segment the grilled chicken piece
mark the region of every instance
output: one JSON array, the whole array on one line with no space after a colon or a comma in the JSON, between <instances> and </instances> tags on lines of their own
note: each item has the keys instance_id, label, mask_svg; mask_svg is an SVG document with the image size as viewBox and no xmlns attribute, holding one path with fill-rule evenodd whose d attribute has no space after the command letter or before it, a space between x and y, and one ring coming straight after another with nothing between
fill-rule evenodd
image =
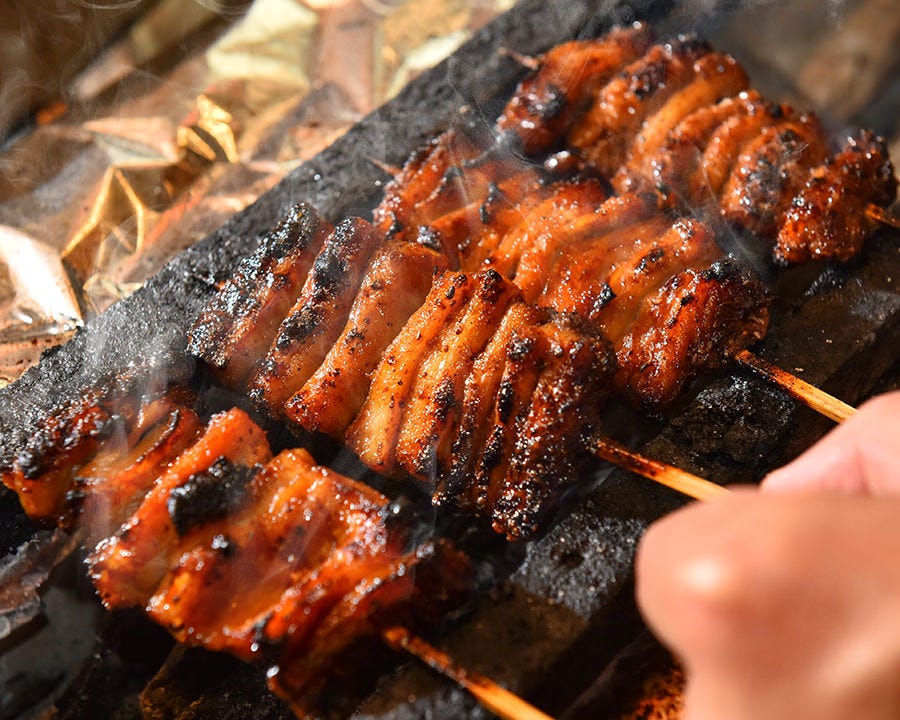
<instances>
[{"instance_id":1,"label":"grilled chicken piece","mask_svg":"<svg viewBox=\"0 0 900 720\"><path fill-rule=\"evenodd\" d=\"M238 470L222 479L242 488L232 512L200 522L193 531L173 538L167 557L171 558L165 576L144 601L151 616L182 642L200 644L212 650L226 650L249 662L257 658L263 646L284 642L289 634L291 644L303 644L305 635L329 612L333 604L368 576L402 554L403 541L389 544L389 534L380 514L388 499L374 490L317 465L305 449L285 450L248 479ZM184 504L195 503L202 518L205 498L184 496ZM221 602L222 597L233 597L230 603Z\"/></svg>"},{"instance_id":2,"label":"grilled chicken piece","mask_svg":"<svg viewBox=\"0 0 900 720\"><path fill-rule=\"evenodd\" d=\"M348 314L372 255L382 240L367 221L352 217L341 222L326 240L315 261L297 300L282 322L265 358L249 384L251 397L274 416L279 417L287 400L303 386L320 365L347 322Z\"/></svg>"},{"instance_id":3,"label":"grilled chicken piece","mask_svg":"<svg viewBox=\"0 0 900 720\"><path fill-rule=\"evenodd\" d=\"M369 393L358 415L346 431L345 442L370 467L379 472L391 474L396 466L395 448L403 417L421 365L438 345L444 330L452 325L466 306L478 283L470 276L456 273L444 273L434 284L425 302L386 349L382 360L373 375Z\"/></svg>"},{"instance_id":4,"label":"grilled chicken piece","mask_svg":"<svg viewBox=\"0 0 900 720\"><path fill-rule=\"evenodd\" d=\"M397 626L416 629L436 626L469 597L473 584L473 570L466 557L443 541L420 545L415 551L396 557L370 582L360 584L340 600L323 620L303 647L287 646L278 665L269 670L270 687L288 700L297 717L322 717L324 708L334 709L336 698L347 697L348 676L358 675L361 670L358 660L360 641L371 640L386 627Z\"/></svg>"},{"instance_id":5,"label":"grilled chicken piece","mask_svg":"<svg viewBox=\"0 0 900 720\"><path fill-rule=\"evenodd\" d=\"M548 198L535 206L509 231L500 240L496 249L484 263L505 277L516 278L520 263L526 252L537 253L548 245L555 246L565 241L561 238L557 241L557 234L567 231L571 232L573 225L598 208L608 196L602 184L594 179L561 182L554 185ZM521 278L516 282L522 287ZM539 267L535 272L540 273Z\"/></svg>"},{"instance_id":6,"label":"grilled chicken piece","mask_svg":"<svg viewBox=\"0 0 900 720\"><path fill-rule=\"evenodd\" d=\"M694 78L672 95L661 108L645 120L633 143L626 160L618 169L612 180L613 185L620 194L640 188L642 178L652 177L653 169L652 162L669 135L683 119L694 112L737 94L747 88L748 79L744 71L731 56L718 53L710 53L699 58L694 64Z\"/></svg>"},{"instance_id":7,"label":"grilled chicken piece","mask_svg":"<svg viewBox=\"0 0 900 720\"><path fill-rule=\"evenodd\" d=\"M785 118L774 125L764 128L758 136L744 147L719 199L722 214L728 222L766 238L773 238L794 196L802 187L811 169L823 162L827 156L827 140L820 122L812 116L802 115L794 118Z\"/></svg>"},{"instance_id":8,"label":"grilled chicken piece","mask_svg":"<svg viewBox=\"0 0 900 720\"><path fill-rule=\"evenodd\" d=\"M696 77L695 62L710 52L709 44L696 39L681 37L673 41L651 47L644 56L624 68L598 92L591 107L571 125L567 140L568 144L579 150L607 177L611 178L625 162L632 146L644 123L662 108L671 98Z\"/></svg>"},{"instance_id":9,"label":"grilled chicken piece","mask_svg":"<svg viewBox=\"0 0 900 720\"><path fill-rule=\"evenodd\" d=\"M636 224L655 215L656 206L651 198L633 195L615 197L596 205L576 204L565 208L566 212L536 220L526 231L527 247L520 243L521 253L512 278L522 290L524 297L530 302L536 301L547 284L561 255L569 249L592 239L621 231L616 237L625 241ZM569 282L569 278L561 278L561 282ZM500 247L507 246L506 238Z\"/></svg>"},{"instance_id":10,"label":"grilled chicken piece","mask_svg":"<svg viewBox=\"0 0 900 720\"><path fill-rule=\"evenodd\" d=\"M166 388L154 387L153 381L128 371L103 380L76 400L66 401L44 420L37 432L27 438L12 456L12 461L0 469L0 480L18 494L23 509L32 520L50 524L70 524L74 519L81 494L75 481L80 469L92 461L102 449L108 449L112 457L130 448L162 419L162 408L177 400L175 396L161 400L160 395Z\"/></svg>"},{"instance_id":11,"label":"grilled chicken piece","mask_svg":"<svg viewBox=\"0 0 900 720\"><path fill-rule=\"evenodd\" d=\"M437 281L425 303L389 347L359 417L348 429L346 442L369 467L388 474L413 477L433 483L435 503L452 503L494 519L495 528L513 538L530 536L537 530L549 507L575 475L568 472L577 464L580 433L586 431L603 399L614 364L610 346L596 331L586 329L561 316L547 317L525 304L517 288L491 269L471 276L449 273ZM523 496L542 497L531 512L509 500L503 510L494 510L504 493L511 497L515 492L518 487ZM546 480L551 484L543 493L524 486ZM518 468L514 481L509 477L512 467ZM561 387L570 393L564 402ZM544 432L546 447L537 437ZM523 464L536 462L530 471Z\"/></svg>"},{"instance_id":12,"label":"grilled chicken piece","mask_svg":"<svg viewBox=\"0 0 900 720\"><path fill-rule=\"evenodd\" d=\"M495 530L512 540L528 538L537 533L563 491L572 484L585 457L581 437L595 426L597 413L607 395L614 364L612 350L604 337L575 318L536 312L520 301L512 306L508 314L511 321L499 327L494 339L476 362L461 403L461 427L452 446L450 470L440 484L434 501L453 503L469 511L490 517ZM481 380L487 381L484 389L477 386Z\"/></svg>"},{"instance_id":13,"label":"grilled chicken piece","mask_svg":"<svg viewBox=\"0 0 900 720\"><path fill-rule=\"evenodd\" d=\"M269 461L271 454L264 432L241 410L234 409L212 417L205 432L167 467L131 518L112 536L100 542L89 559L92 577L102 600L109 606L131 606L145 603L167 571L170 561L168 551L179 537L189 534L197 525L228 510L233 497L240 494L240 488L221 488L235 465L247 469ZM185 503L171 498L192 497L213 498L205 503Z\"/></svg>"},{"instance_id":14,"label":"grilled chicken piece","mask_svg":"<svg viewBox=\"0 0 900 720\"><path fill-rule=\"evenodd\" d=\"M135 427L128 435L108 439L95 457L76 472L73 488L68 494L80 500L78 525L86 530L85 546L90 548L115 531L143 498L166 467L171 462L194 441L201 427L199 418L189 405L190 399L168 395L153 401L143 407Z\"/></svg>"},{"instance_id":15,"label":"grilled chicken piece","mask_svg":"<svg viewBox=\"0 0 900 720\"><path fill-rule=\"evenodd\" d=\"M76 469L96 454L104 441L118 434L126 434L121 418L133 418L137 412L138 399L126 396L122 403L110 403L104 392L98 389L77 400L68 403L49 418L37 434L28 439L26 446L19 451L12 467L3 469L2 482L17 494L23 509L31 519L46 523L57 522L65 510L65 497L70 488Z\"/></svg>"},{"instance_id":16,"label":"grilled chicken piece","mask_svg":"<svg viewBox=\"0 0 900 720\"><path fill-rule=\"evenodd\" d=\"M792 263L802 262L815 258L833 258L846 261L860 250L865 239L877 229L879 223L870 216L870 206L888 206L894 201L897 191L897 181L883 140L868 132L861 132L858 137L848 139L842 151L822 165L813 169L805 185L795 197L786 212L784 221L779 231L775 253L779 260Z\"/></svg>"},{"instance_id":17,"label":"grilled chicken piece","mask_svg":"<svg viewBox=\"0 0 900 720\"><path fill-rule=\"evenodd\" d=\"M331 228L309 204L299 203L291 208L277 226L264 237L255 252L240 263L234 275L227 279L219 291L201 313L189 332L188 350L215 369L224 382L235 388L244 384L268 348L284 317L296 300L314 260Z\"/></svg>"},{"instance_id":18,"label":"grilled chicken piece","mask_svg":"<svg viewBox=\"0 0 900 720\"><path fill-rule=\"evenodd\" d=\"M567 249L557 264L537 302L560 312L574 313L586 319L607 336L618 352L645 298L653 293L672 276L691 266L704 266L723 256L709 230L696 221L682 220L673 222L662 216L637 223L629 228L614 231L591 242ZM591 272L591 267L604 269L599 272Z\"/></svg>"},{"instance_id":19,"label":"grilled chicken piece","mask_svg":"<svg viewBox=\"0 0 900 720\"><path fill-rule=\"evenodd\" d=\"M262 431L237 410L215 417L203 438L187 454L215 457L222 440L209 437L227 426L238 464L221 457L207 470L193 473L182 485L170 482L171 472L163 475L156 488L112 542L118 541L117 553L101 549L90 559L97 589L108 607L144 606L149 615L181 642L232 654L244 660L275 663L269 673L271 687L289 701L300 718L320 712L326 679L343 676L335 664L349 659L356 646L388 624L436 621L465 600L474 585L471 565L463 555L441 541L410 548L411 528L396 520L389 500L375 490L316 464L305 449L285 450L263 467L249 467L247 461L266 461ZM155 518L166 522L146 532L141 527Z\"/></svg>"},{"instance_id":20,"label":"grilled chicken piece","mask_svg":"<svg viewBox=\"0 0 900 720\"><path fill-rule=\"evenodd\" d=\"M531 155L549 151L559 143L573 121L590 103L596 91L611 78L613 74L642 55L650 45L652 36L648 27L641 23L628 28L616 28L600 39L570 42L555 47L538 59L539 69L520 83L497 123L497 129L502 133L513 133L525 154Z\"/></svg>"},{"instance_id":21,"label":"grilled chicken piece","mask_svg":"<svg viewBox=\"0 0 900 720\"><path fill-rule=\"evenodd\" d=\"M481 155L484 150L462 130L450 130L433 139L429 144L412 155L402 168L386 186L382 202L373 212L373 224L381 234L391 238L405 237L407 240L426 219L414 213L415 208L423 203L428 206L429 199L443 187L454 187L454 178L458 179L461 172L460 168L468 161ZM433 220L436 216L426 218Z\"/></svg>"},{"instance_id":22,"label":"grilled chicken piece","mask_svg":"<svg viewBox=\"0 0 900 720\"><path fill-rule=\"evenodd\" d=\"M674 276L653 295L647 298L618 352L619 368L616 377L617 391L637 404L650 407L663 405L675 398L687 379L700 370L710 369L728 362L736 350L751 345L765 334L768 322L767 293L759 281L732 261L725 259L714 263L702 272L692 268Z\"/></svg>"},{"instance_id":23,"label":"grilled chicken piece","mask_svg":"<svg viewBox=\"0 0 900 720\"><path fill-rule=\"evenodd\" d=\"M422 229L419 238L425 238L442 248L448 258L458 258L458 267L465 272L474 272L482 267L495 251L500 241L512 228L521 223L530 211L549 196L552 191L544 176L529 170L490 186L485 197L477 199L459 210L447 213Z\"/></svg>"},{"instance_id":24,"label":"grilled chicken piece","mask_svg":"<svg viewBox=\"0 0 900 720\"><path fill-rule=\"evenodd\" d=\"M319 367L301 389L289 400L284 410L287 418L308 429L340 438L363 404L368 393L372 375L388 345L400 331L414 311L421 306L430 289L436 273L446 269L447 263L444 255L421 245L403 242L389 242L374 259L353 302L346 326Z\"/></svg>"},{"instance_id":25,"label":"grilled chicken piece","mask_svg":"<svg viewBox=\"0 0 900 720\"><path fill-rule=\"evenodd\" d=\"M474 275L474 290L464 309L456 317L455 322L445 325L432 353L421 363L407 401L396 443L396 461L410 475L431 483L445 472L449 444L458 424L463 385L471 370L473 361L491 337L510 303L522 299L518 288L491 269Z\"/></svg>"},{"instance_id":26,"label":"grilled chicken piece","mask_svg":"<svg viewBox=\"0 0 900 720\"><path fill-rule=\"evenodd\" d=\"M614 366L613 355L607 339L587 327L581 319L573 316L556 316L541 326L545 348L541 363L543 367L525 413L518 420L509 464L500 486L499 496L492 506L492 523L495 530L511 539L527 539L539 531L547 518L556 508L562 492L573 484L586 457L583 440L598 424L598 409L609 392L609 378Z\"/></svg>"},{"instance_id":27,"label":"grilled chicken piece","mask_svg":"<svg viewBox=\"0 0 900 720\"><path fill-rule=\"evenodd\" d=\"M742 116L750 116L761 122L769 105L754 91L750 90L698 109L688 115L669 131L661 147L645 163L642 171L635 172L629 178L634 187L641 189L652 188L658 192L666 207L696 207L713 198L727 178L732 164L745 141L729 139L737 126L752 133ZM728 155L728 147L738 147Z\"/></svg>"},{"instance_id":28,"label":"grilled chicken piece","mask_svg":"<svg viewBox=\"0 0 900 720\"><path fill-rule=\"evenodd\" d=\"M500 386L509 354L513 356L527 354L523 330L539 324L541 315L534 307L524 302L515 302L510 306L485 348L475 359L462 391L462 400L458 408L459 424L449 449L449 460L443 463L447 470L438 479L434 494L436 504L443 505L448 504L471 509L475 507L472 478L491 426L491 414Z\"/></svg>"}]
</instances>

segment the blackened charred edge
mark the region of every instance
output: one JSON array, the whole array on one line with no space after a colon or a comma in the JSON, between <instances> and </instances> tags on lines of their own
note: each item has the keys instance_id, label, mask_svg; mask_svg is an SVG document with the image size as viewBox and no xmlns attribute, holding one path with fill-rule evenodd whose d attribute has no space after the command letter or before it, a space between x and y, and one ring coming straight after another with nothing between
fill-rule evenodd
<instances>
[{"instance_id":1,"label":"blackened charred edge","mask_svg":"<svg viewBox=\"0 0 900 720\"><path fill-rule=\"evenodd\" d=\"M283 351L313 336L322 326L323 316L321 308L306 304L283 321L275 344L278 351Z\"/></svg>"},{"instance_id":2,"label":"blackened charred edge","mask_svg":"<svg viewBox=\"0 0 900 720\"><path fill-rule=\"evenodd\" d=\"M216 294L190 329L188 335L188 352L216 367L223 367L228 358L226 340L237 319L254 314L260 308L256 289L272 272L273 266L293 254L301 253L308 249L313 239L322 227L323 223L317 211L309 203L293 204L274 228L265 234L254 252L239 263L235 273L226 280L220 292ZM280 278L272 277L269 282L278 283Z\"/></svg>"},{"instance_id":3,"label":"blackened charred edge","mask_svg":"<svg viewBox=\"0 0 900 720\"><path fill-rule=\"evenodd\" d=\"M363 234L372 232L371 227L365 220L355 217L341 221L327 240L314 262L312 271L313 291L313 300L320 302L334 296L347 280L348 264L364 243Z\"/></svg>"},{"instance_id":4,"label":"blackened charred edge","mask_svg":"<svg viewBox=\"0 0 900 720\"><path fill-rule=\"evenodd\" d=\"M234 464L223 457L219 459L205 471L191 475L185 483L173 489L167 500L167 511L179 536L183 536L191 530L230 514L240 505L246 494L247 486L257 469Z\"/></svg>"},{"instance_id":5,"label":"blackened charred edge","mask_svg":"<svg viewBox=\"0 0 900 720\"><path fill-rule=\"evenodd\" d=\"M322 226L322 220L314 207L305 202L300 202L291 206L285 215L278 223L273 230L268 233L261 243L255 254L261 258L282 257L295 250L303 251L309 248L312 239L318 232Z\"/></svg>"}]
</instances>

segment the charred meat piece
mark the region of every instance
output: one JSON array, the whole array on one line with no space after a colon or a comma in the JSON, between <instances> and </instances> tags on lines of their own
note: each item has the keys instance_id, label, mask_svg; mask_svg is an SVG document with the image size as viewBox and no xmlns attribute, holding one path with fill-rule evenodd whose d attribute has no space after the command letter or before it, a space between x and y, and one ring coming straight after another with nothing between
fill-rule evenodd
<instances>
[{"instance_id":1,"label":"charred meat piece","mask_svg":"<svg viewBox=\"0 0 900 720\"><path fill-rule=\"evenodd\" d=\"M549 197L531 208L500 240L495 251L484 261L484 265L489 266L505 277L516 278L522 258L528 253L544 252L544 248L565 242L561 235L567 231L571 232L576 222L581 222L601 205L607 196L606 189L598 181L589 179L557 183L551 188ZM524 289L520 277L516 283ZM535 268L534 272L540 274L541 268Z\"/></svg>"},{"instance_id":2,"label":"charred meat piece","mask_svg":"<svg viewBox=\"0 0 900 720\"><path fill-rule=\"evenodd\" d=\"M487 195L458 210L447 213L423 228L420 237L432 241L441 248L448 258L457 258L458 267L465 272L476 272L492 256L501 240L512 228L521 223L531 210L551 195L553 186L541 175L528 170L489 187Z\"/></svg>"},{"instance_id":3,"label":"charred meat piece","mask_svg":"<svg viewBox=\"0 0 900 720\"><path fill-rule=\"evenodd\" d=\"M414 212L417 206L428 207L430 200L444 188L450 189L456 186L455 182L462 174L462 166L483 153L484 149L461 130L450 130L433 139L428 145L414 153L386 186L383 199L373 213L373 224L381 234L391 238L403 237L407 239L414 235L423 218Z\"/></svg>"},{"instance_id":4,"label":"charred meat piece","mask_svg":"<svg viewBox=\"0 0 900 720\"><path fill-rule=\"evenodd\" d=\"M349 660L355 648L388 624L434 622L466 600L473 586L472 566L464 556L441 541L410 548L410 528L395 519L390 500L374 490L316 464L303 449L285 450L263 467L247 463L267 460L262 431L236 410L214 418L208 430L189 454L215 456L220 442L209 437L230 430L234 462L223 456L205 471L192 473L183 484L174 484L166 474L117 537L138 560L124 563L122 555L101 550L92 557L93 574L98 590L108 607L145 606L147 614L183 643L230 653L246 661L271 663L270 687L288 700L300 718L319 714L329 680L343 675L338 663ZM153 517L164 518L172 528L157 526L150 533L138 529ZM111 591L110 576L130 592ZM150 572L143 562L154 564Z\"/></svg>"},{"instance_id":5,"label":"charred meat piece","mask_svg":"<svg viewBox=\"0 0 900 720\"><path fill-rule=\"evenodd\" d=\"M525 304L517 288L494 271L483 271L470 276L449 273L438 281L424 304L388 349L359 418L348 428L347 443L371 468L393 475L410 476L433 483L435 503L449 502L494 519L495 528L513 538L532 536L563 487L574 480L582 433L587 431L605 396L614 366L612 351L600 334L564 317L544 315ZM535 507L527 512L510 500L502 511L494 508L504 495L516 494L514 488L522 490L516 497L535 497ZM526 484L549 482L543 494ZM563 387L570 395L562 401Z\"/></svg>"},{"instance_id":6,"label":"charred meat piece","mask_svg":"<svg viewBox=\"0 0 900 720\"><path fill-rule=\"evenodd\" d=\"M611 78L613 74L642 55L651 44L651 33L646 25L636 24L629 28L616 28L601 39L569 42L555 47L538 59L539 69L520 83L497 123L497 129L502 133L513 133L525 154L536 154L548 151L558 144L575 118L591 103L594 93Z\"/></svg>"},{"instance_id":7,"label":"charred meat piece","mask_svg":"<svg viewBox=\"0 0 900 720\"><path fill-rule=\"evenodd\" d=\"M330 611L330 607L373 570L371 563L384 563L383 552L397 557L404 550L402 540L388 548L389 535L379 513L388 500L372 489L316 465L307 451L285 450L247 479L234 465L221 480L222 487L229 482L243 489L230 512L199 522L195 532L173 536L166 574L144 601L151 616L181 641L215 650L226 650L248 661L258 658L265 648L282 643L290 633L291 644L303 644L306 634ZM323 591L317 602L307 583L315 583ZM232 597L230 604L219 601L222 597Z\"/></svg>"},{"instance_id":8,"label":"charred meat piece","mask_svg":"<svg viewBox=\"0 0 900 720\"><path fill-rule=\"evenodd\" d=\"M686 117L696 111L714 104L725 98L732 97L747 88L748 79L745 72L730 55L711 53L700 58L694 63L694 78L669 98L661 108L645 120L633 143L626 160L613 177L612 182L618 193L626 193L641 186L640 179L652 175L652 160L665 142L670 132Z\"/></svg>"},{"instance_id":9,"label":"charred meat piece","mask_svg":"<svg viewBox=\"0 0 900 720\"><path fill-rule=\"evenodd\" d=\"M195 322L189 333L188 350L215 369L226 384L236 388L244 383L268 348L284 317L297 298L315 258L331 228L309 204L300 203L292 207L276 227L264 236L255 252L240 263L235 273L223 285Z\"/></svg>"},{"instance_id":10,"label":"charred meat piece","mask_svg":"<svg viewBox=\"0 0 900 720\"><path fill-rule=\"evenodd\" d=\"M382 240L367 221L357 218L352 218L341 222L327 239L315 259L298 298L281 324L267 354L250 382L250 396L275 416L280 416L287 400L302 387L320 365L345 326L348 314L372 255Z\"/></svg>"},{"instance_id":11,"label":"charred meat piece","mask_svg":"<svg viewBox=\"0 0 900 720\"><path fill-rule=\"evenodd\" d=\"M846 261L860 250L866 238L877 229L878 223L870 214L872 206L889 206L896 197L897 183L884 141L868 132L862 132L858 137L848 139L842 151L812 170L804 186L794 198L786 212L778 235L775 253L779 260L796 263L816 258L833 258Z\"/></svg>"},{"instance_id":12,"label":"charred meat piece","mask_svg":"<svg viewBox=\"0 0 900 720\"><path fill-rule=\"evenodd\" d=\"M773 238L794 196L803 185L811 169L826 160L828 149L824 129L814 116L802 115L795 118L787 118L763 130L760 135L744 147L719 199L722 214L727 222L766 238Z\"/></svg>"},{"instance_id":13,"label":"charred meat piece","mask_svg":"<svg viewBox=\"0 0 900 720\"><path fill-rule=\"evenodd\" d=\"M223 503L227 505L228 497L216 496L216 488L232 466L252 467L269 461L271 454L265 434L242 410L234 409L214 416L203 434L168 466L132 516L115 534L101 541L89 559L92 577L102 600L109 606L129 606L143 604L164 576L171 561L167 553L178 537L189 534L197 525L201 534L204 517L221 512Z\"/></svg>"},{"instance_id":14,"label":"charred meat piece","mask_svg":"<svg viewBox=\"0 0 900 720\"><path fill-rule=\"evenodd\" d=\"M69 402L47 421L36 435L28 439L27 445L20 450L12 467L4 469L2 479L4 484L17 494L23 509L31 519L47 523L57 522L64 513L66 495L70 488L77 468L96 454L104 442L113 436L126 434L122 418L133 419L137 414L138 398L127 396L120 402L110 402L102 390L96 390L75 401Z\"/></svg>"},{"instance_id":15,"label":"charred meat piece","mask_svg":"<svg viewBox=\"0 0 900 720\"><path fill-rule=\"evenodd\" d=\"M193 399L176 392L167 397L162 397L165 387L155 387L154 379L138 382L138 375L126 372L102 381L77 400L68 401L54 412L12 457L12 462L0 469L0 480L18 494L21 505L31 519L44 523L74 523L82 494L76 477L83 466L88 466L101 451L108 451L105 462L131 449L139 438L164 422L162 408L182 406L187 410Z\"/></svg>"},{"instance_id":16,"label":"charred meat piece","mask_svg":"<svg viewBox=\"0 0 900 720\"><path fill-rule=\"evenodd\" d=\"M680 220L673 222L661 216L613 232L577 247L567 249L559 261L538 302L559 312L575 313L585 318L608 337L617 351L621 350L624 339L646 297L655 293L669 278L687 268L700 264L708 264L722 255L711 234L705 227L695 221ZM591 273L592 262L598 262L603 271Z\"/></svg>"},{"instance_id":17,"label":"charred meat piece","mask_svg":"<svg viewBox=\"0 0 900 720\"><path fill-rule=\"evenodd\" d=\"M566 212L555 216L548 216L532 222L525 235L527 245L520 244L516 249L520 254L513 278L529 302L536 302L549 283L553 283L554 271L560 258L572 249L599 237L610 236L630 245L629 238L637 224L656 215L656 207L651 198L634 195L621 197L614 197L597 205L578 204L565 208ZM558 281L564 284L569 283L570 278L562 277ZM512 236L511 240L518 242L518 238ZM507 246L505 240L501 247Z\"/></svg>"},{"instance_id":18,"label":"charred meat piece","mask_svg":"<svg viewBox=\"0 0 900 720\"><path fill-rule=\"evenodd\" d=\"M767 105L757 93L751 90L698 109L688 115L670 130L660 148L646 160L642 171L631 174L630 181L638 187L655 189L660 195L665 205L671 207L689 207L701 204L718 193L732 167L725 147L738 145L733 152L733 160L744 142L729 139L736 125L746 128L742 120L735 119L745 115L756 116L761 121ZM717 166L711 164L714 159L723 161Z\"/></svg>"},{"instance_id":19,"label":"charred meat piece","mask_svg":"<svg viewBox=\"0 0 900 720\"><path fill-rule=\"evenodd\" d=\"M315 630L305 646L295 647L288 643L278 664L269 671L270 687L288 700L297 717L322 717L323 711L335 705L335 698L343 698L347 695L348 678L365 671L359 664L359 645L392 625L416 629L436 627L447 618L447 613L458 609L471 595L473 574L470 561L446 541L427 542L407 554L393 557L369 582L362 582L338 602ZM377 675L379 670L368 669L370 675Z\"/></svg>"},{"instance_id":20,"label":"charred meat piece","mask_svg":"<svg viewBox=\"0 0 900 720\"><path fill-rule=\"evenodd\" d=\"M436 504L448 504L471 509L476 507L472 499L475 494L471 480L491 426L491 414L498 393L509 353L518 354L527 353L529 340L525 339L523 331L540 323L540 313L532 306L523 302L516 302L511 305L484 349L474 360L471 371L465 381L459 411L459 424L449 450L449 460L446 464L447 470L438 479L434 495ZM520 348L521 352L517 353L515 348Z\"/></svg>"},{"instance_id":21,"label":"charred meat piece","mask_svg":"<svg viewBox=\"0 0 900 720\"><path fill-rule=\"evenodd\" d=\"M472 368L473 361L487 343L511 303L521 298L518 288L491 269L474 275L475 289L465 307L454 322L445 326L432 353L421 363L408 399L396 443L396 462L409 474L431 484L445 472L447 451L458 424L464 383Z\"/></svg>"},{"instance_id":22,"label":"charred meat piece","mask_svg":"<svg viewBox=\"0 0 900 720\"><path fill-rule=\"evenodd\" d=\"M680 90L696 78L694 65L697 60L711 51L708 44L693 38L680 37L673 41L652 46L644 56L624 68L598 92L590 108L574 122L568 133L567 143L579 150L607 177L611 178L625 162L643 124L662 108Z\"/></svg>"},{"instance_id":23,"label":"charred meat piece","mask_svg":"<svg viewBox=\"0 0 900 720\"><path fill-rule=\"evenodd\" d=\"M200 429L200 419L186 402L179 402L180 398L165 396L149 403L142 408L135 428L125 437L110 438L92 460L77 471L72 492L81 500L78 523L86 532L85 546L90 547L114 532L141 501L167 466L195 439Z\"/></svg>"},{"instance_id":24,"label":"charred meat piece","mask_svg":"<svg viewBox=\"0 0 900 720\"><path fill-rule=\"evenodd\" d=\"M374 373L368 395L358 415L346 431L345 442L370 467L379 472L391 474L396 468L395 447L409 399L422 364L439 345L443 332L454 324L478 286L473 277L457 273L446 273L435 282L424 304L411 318L385 351L381 361Z\"/></svg>"},{"instance_id":25,"label":"charred meat piece","mask_svg":"<svg viewBox=\"0 0 900 720\"><path fill-rule=\"evenodd\" d=\"M287 418L308 429L340 438L365 401L372 375L381 360L384 350L404 326L411 315L421 306L431 287L435 274L446 269L447 263L444 255L424 246L400 241L393 241L386 244L373 261L353 302L346 326L316 371L286 405L285 414Z\"/></svg>"},{"instance_id":26,"label":"charred meat piece","mask_svg":"<svg viewBox=\"0 0 900 720\"><path fill-rule=\"evenodd\" d=\"M699 371L727 363L736 350L751 345L765 334L768 320L768 298L765 289L758 280L731 260L723 259L700 271L692 268L674 276L653 295L647 298L618 352L619 364L616 380L618 392L633 399L636 404L652 407L668 403L679 393L687 378Z\"/></svg>"},{"instance_id":27,"label":"charred meat piece","mask_svg":"<svg viewBox=\"0 0 900 720\"><path fill-rule=\"evenodd\" d=\"M543 367L525 413L517 420L513 448L497 501L492 508L492 521L494 529L512 539L530 538L541 529L548 515L554 511L563 492L574 483L586 458L583 439L598 425L598 411L610 390L609 379L615 363L608 341L600 334L592 330L577 316L555 316L541 326L545 345Z\"/></svg>"}]
</instances>

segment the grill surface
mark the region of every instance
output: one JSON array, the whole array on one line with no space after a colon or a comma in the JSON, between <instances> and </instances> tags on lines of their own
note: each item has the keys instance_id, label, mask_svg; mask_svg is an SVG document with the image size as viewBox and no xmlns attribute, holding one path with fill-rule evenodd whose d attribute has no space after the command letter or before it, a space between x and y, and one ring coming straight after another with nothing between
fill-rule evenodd
<instances>
[{"instance_id":1,"label":"grill surface","mask_svg":"<svg viewBox=\"0 0 900 720\"><path fill-rule=\"evenodd\" d=\"M463 104L474 117L492 119L521 70L496 48L505 47L529 54L571 37L598 34L616 22L666 15L670 2L526 1L333 145L202 242L174 260L140 292L116 306L13 385L0 392L0 454L7 457L53 407L110 372L132 364L148 376L162 372L177 380L190 381L197 369L184 352L185 330L216 284L292 202L308 199L332 219L368 210L376 201L383 175L367 158L375 157L396 165L410 150L451 122ZM513 551L522 564L480 600L474 611L449 629L441 644L463 665L487 674L560 716L641 629L632 600L632 557L637 540L648 523L683 502L676 494L616 470L544 538ZM852 403L900 379L900 298L894 278L900 278L900 259L895 234L882 233L862 256L843 268L790 271L780 282L788 291L775 309L772 328L758 352L787 369L803 367L803 377ZM824 422L760 380L731 367L680 406L643 450L648 454L722 482L752 482L802 449L828 428ZM59 703L61 717L132 717L137 710L136 696L170 650L165 636L128 614L105 617L97 651ZM260 671L195 650L169 657L167 670L145 696L156 700L161 716L188 718L288 718L290 713L264 690ZM464 692L412 663L381 679L378 690L354 713L354 718L486 717ZM10 492L0 494L3 548L13 548L32 533ZM577 711L585 717L601 717L610 709L591 706L590 699Z\"/></svg>"}]
</instances>

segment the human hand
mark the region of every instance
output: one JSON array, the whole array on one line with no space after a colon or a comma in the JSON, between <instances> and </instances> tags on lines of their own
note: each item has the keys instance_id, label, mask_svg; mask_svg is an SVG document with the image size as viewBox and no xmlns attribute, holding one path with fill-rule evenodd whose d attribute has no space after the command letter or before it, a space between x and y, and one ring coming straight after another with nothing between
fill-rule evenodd
<instances>
[{"instance_id":1,"label":"human hand","mask_svg":"<svg viewBox=\"0 0 900 720\"><path fill-rule=\"evenodd\" d=\"M858 413L831 432L822 440L791 463L770 474L762 483L763 491L779 491L835 490L845 492L857 492L875 495L900 494L900 391L876 397L861 406Z\"/></svg>"},{"instance_id":2,"label":"human hand","mask_svg":"<svg viewBox=\"0 0 900 720\"><path fill-rule=\"evenodd\" d=\"M746 488L704 504L694 504L651 526L640 546L637 563L637 599L650 626L684 663L687 674L686 713L687 720L733 720L797 718L878 720L900 718L900 505L900 392L865 404L858 414L793 463L766 479L763 494ZM833 490L856 493L850 498Z\"/></svg>"}]
</instances>

